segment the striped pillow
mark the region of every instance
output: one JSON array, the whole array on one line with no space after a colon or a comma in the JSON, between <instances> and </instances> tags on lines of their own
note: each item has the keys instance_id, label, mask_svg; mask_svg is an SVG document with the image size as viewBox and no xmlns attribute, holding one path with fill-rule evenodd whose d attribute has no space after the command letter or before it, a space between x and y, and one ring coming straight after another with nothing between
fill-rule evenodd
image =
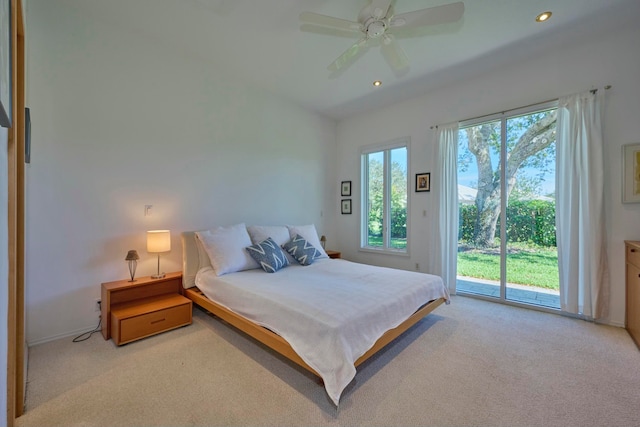
<instances>
[{"instance_id":1,"label":"striped pillow","mask_svg":"<svg viewBox=\"0 0 640 427\"><path fill-rule=\"evenodd\" d=\"M249 254L261 267L266 273L273 273L289 265L289 261L286 255L283 251L271 237L270 237L265 240L257 244L249 246L246 249Z\"/></svg>"},{"instance_id":2,"label":"striped pillow","mask_svg":"<svg viewBox=\"0 0 640 427\"><path fill-rule=\"evenodd\" d=\"M299 262L303 266L312 264L315 258L320 256L322 254L317 249L297 233L293 238L286 243L283 248Z\"/></svg>"}]
</instances>

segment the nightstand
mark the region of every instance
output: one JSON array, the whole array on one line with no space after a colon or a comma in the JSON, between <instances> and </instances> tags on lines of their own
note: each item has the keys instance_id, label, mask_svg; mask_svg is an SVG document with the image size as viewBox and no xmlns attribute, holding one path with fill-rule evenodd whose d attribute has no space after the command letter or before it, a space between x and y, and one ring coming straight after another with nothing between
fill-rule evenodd
<instances>
[{"instance_id":1,"label":"nightstand","mask_svg":"<svg viewBox=\"0 0 640 427\"><path fill-rule=\"evenodd\" d=\"M333 259L337 259L341 258L341 252L332 250L325 250L325 251L329 257L329 258Z\"/></svg>"},{"instance_id":2,"label":"nightstand","mask_svg":"<svg viewBox=\"0 0 640 427\"><path fill-rule=\"evenodd\" d=\"M101 288L101 302L102 334L105 339L112 338L118 346L133 341L183 326L192 324L192 302L181 295L182 287L182 272L168 273L164 278L154 279L148 276L138 278L133 282L125 280L102 283Z\"/></svg>"}]
</instances>

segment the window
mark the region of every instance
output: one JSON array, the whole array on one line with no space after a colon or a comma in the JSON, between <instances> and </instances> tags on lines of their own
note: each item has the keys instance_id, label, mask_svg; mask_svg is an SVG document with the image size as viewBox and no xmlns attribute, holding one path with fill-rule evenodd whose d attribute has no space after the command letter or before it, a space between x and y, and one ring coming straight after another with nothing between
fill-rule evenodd
<instances>
[{"instance_id":1,"label":"window","mask_svg":"<svg viewBox=\"0 0 640 427\"><path fill-rule=\"evenodd\" d=\"M378 251L386 251L392 253L407 253L408 193L408 139L402 139L387 145L363 150L362 155L362 207L362 230L361 248Z\"/></svg>"}]
</instances>

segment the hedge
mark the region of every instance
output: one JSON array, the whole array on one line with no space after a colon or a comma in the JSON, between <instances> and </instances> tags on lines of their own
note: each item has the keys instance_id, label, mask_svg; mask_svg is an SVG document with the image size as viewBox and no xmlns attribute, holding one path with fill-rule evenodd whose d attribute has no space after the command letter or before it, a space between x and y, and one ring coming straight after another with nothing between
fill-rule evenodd
<instances>
[{"instance_id":1,"label":"hedge","mask_svg":"<svg viewBox=\"0 0 640 427\"><path fill-rule=\"evenodd\" d=\"M510 202L507 208L507 237L509 242L524 242L549 247L556 247L555 205L555 201L533 200L518 200ZM459 240L470 242L474 241L474 226L477 214L476 204L466 205L461 204L459 222ZM500 227L500 220L499 218L495 237L499 239Z\"/></svg>"}]
</instances>

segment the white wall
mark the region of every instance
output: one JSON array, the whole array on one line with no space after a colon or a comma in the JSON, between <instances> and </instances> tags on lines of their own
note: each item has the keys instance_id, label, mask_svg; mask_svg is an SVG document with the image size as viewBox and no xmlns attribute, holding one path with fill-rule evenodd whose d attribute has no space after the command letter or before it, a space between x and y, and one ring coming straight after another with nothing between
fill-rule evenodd
<instances>
[{"instance_id":1,"label":"white wall","mask_svg":"<svg viewBox=\"0 0 640 427\"><path fill-rule=\"evenodd\" d=\"M162 271L182 270L179 232L241 222L252 224L316 223L318 230L332 240L331 225L335 213L334 200L338 190L333 171L336 152L336 123L261 91L246 86L217 67L191 58L182 52L130 32L88 18L59 1L35 0L29 2L28 72L28 99L32 120L32 162L27 169L26 270L27 341L32 344L96 327L99 314L94 312L94 299L100 296L100 282L125 279L128 273L124 257L129 249L137 249L140 255L137 276L155 273L156 257L146 252L146 230L165 228L172 230L172 251L161 259ZM144 217L145 204L153 205L153 216Z\"/></svg>"},{"instance_id":2,"label":"white wall","mask_svg":"<svg viewBox=\"0 0 640 427\"><path fill-rule=\"evenodd\" d=\"M7 140L8 136L7 129L0 127L0 165L4 165L0 169L0 313L4 313L0 317L0 368L0 409L0 426L6 421L7 408L7 386L8 344L8 291L9 287L8 266L8 173L6 165L8 165Z\"/></svg>"},{"instance_id":3,"label":"white wall","mask_svg":"<svg viewBox=\"0 0 640 427\"><path fill-rule=\"evenodd\" d=\"M605 195L608 236L608 250L612 280L609 323L620 326L624 324L625 289L624 239L640 239L640 204L625 205L621 204L621 145L640 142L640 86L637 81L640 74L640 27L634 22L608 34L596 34L581 41L563 45L534 57L522 59L398 104L340 122L338 126L338 156L337 177L342 180L352 179L355 193L359 194L360 185L358 155L361 146L407 135L412 138L410 176L420 172L434 171L435 166L433 155L435 133L429 126L448 123L511 109L610 84L614 87L607 92L607 102L605 120ZM346 258L361 262L372 263L414 270L416 262L427 267L430 253L436 250L431 225L436 219L436 208L429 193L411 193L410 224L411 236L411 257L405 258L358 252L359 232L358 226L360 206L358 198L354 198L354 215L339 216L337 220L337 233L340 248ZM431 175L433 186L439 177ZM426 208L427 218L421 215Z\"/></svg>"}]
</instances>

